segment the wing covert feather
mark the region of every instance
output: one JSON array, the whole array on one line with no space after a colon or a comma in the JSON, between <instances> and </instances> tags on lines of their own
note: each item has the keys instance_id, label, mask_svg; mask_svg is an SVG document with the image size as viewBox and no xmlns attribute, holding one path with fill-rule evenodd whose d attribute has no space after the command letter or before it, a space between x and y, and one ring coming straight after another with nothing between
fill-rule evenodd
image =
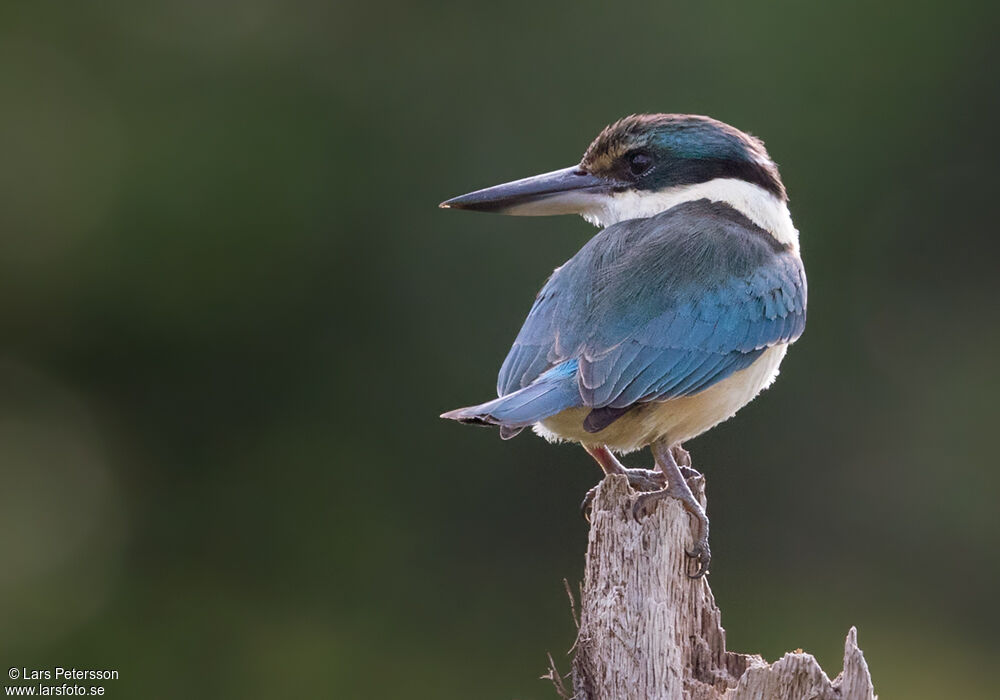
<instances>
[{"instance_id":1,"label":"wing covert feather","mask_svg":"<svg viewBox=\"0 0 1000 700\"><path fill-rule=\"evenodd\" d=\"M583 406L623 408L642 401L661 400L699 392L750 364L768 347L797 339L805 327L806 281L800 258L738 212L724 204L701 200L685 203L653 217L621 222L598 233L568 262L556 270L542 288L497 378L499 396L528 386L550 367L570 359L579 359L578 378Z\"/></svg>"}]
</instances>

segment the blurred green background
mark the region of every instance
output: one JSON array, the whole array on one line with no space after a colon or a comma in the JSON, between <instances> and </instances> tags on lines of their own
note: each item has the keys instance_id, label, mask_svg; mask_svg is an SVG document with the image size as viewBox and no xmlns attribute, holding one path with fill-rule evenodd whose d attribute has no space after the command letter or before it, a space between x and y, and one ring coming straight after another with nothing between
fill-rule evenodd
<instances>
[{"instance_id":1,"label":"blurred green background","mask_svg":"<svg viewBox=\"0 0 1000 700\"><path fill-rule=\"evenodd\" d=\"M810 279L810 322L774 387L732 421L687 445L709 480L714 558L711 578L733 649L775 657L802 646L836 674L848 626L856 625L882 698L995 697L1000 539L995 429L1000 326L997 225L997 5L983 2L818 4L684 3L445 3L182 2L5 3L0 10L0 658L5 666L118 668L109 697L554 698L542 674L550 650L565 672L574 631L561 579L580 579L587 531L576 506L600 473L580 449L445 423L439 412L492 397L497 370L542 280L595 232L579 218L521 219L439 211L439 200L482 186L573 164L602 125L634 111L707 113L765 138L788 187Z\"/></svg>"}]
</instances>

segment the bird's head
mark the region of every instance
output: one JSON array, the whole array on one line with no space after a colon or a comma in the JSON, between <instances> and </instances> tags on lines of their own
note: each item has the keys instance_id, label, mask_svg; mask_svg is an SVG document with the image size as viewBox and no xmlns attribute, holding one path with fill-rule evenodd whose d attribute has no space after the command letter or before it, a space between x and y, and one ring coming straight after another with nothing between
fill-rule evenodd
<instances>
[{"instance_id":1,"label":"bird's head","mask_svg":"<svg viewBox=\"0 0 1000 700\"><path fill-rule=\"evenodd\" d=\"M445 201L440 207L530 216L562 214L579 214L595 224L606 225L625 219L650 216L676 204L677 196L699 184L713 182L734 182L759 188L759 193L785 203L786 194L777 170L760 140L722 122L704 116L671 114L631 115L606 127L589 146L578 165L480 190Z\"/></svg>"}]
</instances>

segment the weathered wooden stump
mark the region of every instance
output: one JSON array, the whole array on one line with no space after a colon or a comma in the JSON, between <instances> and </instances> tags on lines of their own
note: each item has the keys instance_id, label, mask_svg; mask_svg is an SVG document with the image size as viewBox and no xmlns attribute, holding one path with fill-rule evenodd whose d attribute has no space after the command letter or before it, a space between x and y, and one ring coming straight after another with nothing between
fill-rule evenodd
<instances>
[{"instance_id":1,"label":"weathered wooden stump","mask_svg":"<svg viewBox=\"0 0 1000 700\"><path fill-rule=\"evenodd\" d=\"M581 599L579 630L572 667L573 696L574 700L874 700L875 696L868 668L852 627L847 636L843 670L832 682L811 654L792 651L771 665L758 656L727 651L719 611L706 578L690 580L684 549L691 546L690 517L678 502L666 498L639 524L631 516L632 493L624 476L609 476L603 481L594 500ZM689 482L696 496L706 505L703 477Z\"/></svg>"}]
</instances>

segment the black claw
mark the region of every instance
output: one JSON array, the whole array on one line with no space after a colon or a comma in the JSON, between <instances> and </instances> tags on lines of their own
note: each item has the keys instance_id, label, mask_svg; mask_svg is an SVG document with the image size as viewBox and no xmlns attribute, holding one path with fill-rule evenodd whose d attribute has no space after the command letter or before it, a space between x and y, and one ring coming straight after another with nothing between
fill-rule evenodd
<instances>
[{"instance_id":1,"label":"black claw","mask_svg":"<svg viewBox=\"0 0 1000 700\"><path fill-rule=\"evenodd\" d=\"M707 544L698 543L692 551L685 550L686 556L696 560L697 568L693 574L688 574L688 578L695 579L704 577L709 571L709 566L711 559L711 554Z\"/></svg>"},{"instance_id":2,"label":"black claw","mask_svg":"<svg viewBox=\"0 0 1000 700\"><path fill-rule=\"evenodd\" d=\"M632 509L632 516L636 523L641 523L640 511L642 510L642 506L641 501L637 499L633 504Z\"/></svg>"},{"instance_id":3,"label":"black claw","mask_svg":"<svg viewBox=\"0 0 1000 700\"><path fill-rule=\"evenodd\" d=\"M695 580L703 577L708 574L708 569L699 562L699 567L695 573L687 575L689 579Z\"/></svg>"},{"instance_id":4,"label":"black claw","mask_svg":"<svg viewBox=\"0 0 1000 700\"><path fill-rule=\"evenodd\" d=\"M596 495L597 486L596 486L589 489L580 505L581 516L589 523L590 521L590 514L594 499Z\"/></svg>"},{"instance_id":5,"label":"black claw","mask_svg":"<svg viewBox=\"0 0 1000 700\"><path fill-rule=\"evenodd\" d=\"M653 498L653 494L656 494L660 492L645 492L637 497L633 503L632 508L632 516L635 521L641 523L642 521L642 515L645 515L646 507L646 503Z\"/></svg>"}]
</instances>

